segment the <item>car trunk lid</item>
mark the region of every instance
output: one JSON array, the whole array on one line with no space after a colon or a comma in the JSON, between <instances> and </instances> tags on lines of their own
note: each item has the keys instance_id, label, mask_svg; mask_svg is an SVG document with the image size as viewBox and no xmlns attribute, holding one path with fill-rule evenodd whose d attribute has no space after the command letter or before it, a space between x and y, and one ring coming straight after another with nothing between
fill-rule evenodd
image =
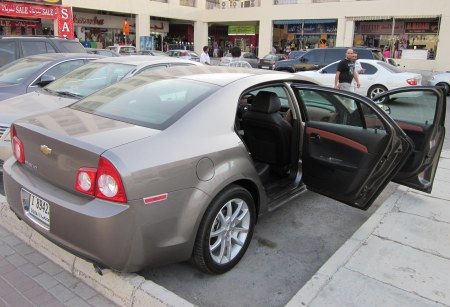
<instances>
[{"instance_id":1,"label":"car trunk lid","mask_svg":"<svg viewBox=\"0 0 450 307\"><path fill-rule=\"evenodd\" d=\"M161 131L122 122L67 108L64 108L56 111L22 119L14 124L17 136L23 144L25 156L25 167L38 176L55 185L68 190L74 190L77 171L83 167L97 168L100 155L107 150L131 142L154 135Z\"/></svg>"}]
</instances>

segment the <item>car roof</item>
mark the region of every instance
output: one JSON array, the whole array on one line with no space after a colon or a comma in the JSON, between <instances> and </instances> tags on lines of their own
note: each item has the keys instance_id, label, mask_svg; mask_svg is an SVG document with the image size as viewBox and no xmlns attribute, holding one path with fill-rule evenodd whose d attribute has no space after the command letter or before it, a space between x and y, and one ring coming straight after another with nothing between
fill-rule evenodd
<instances>
[{"instance_id":1,"label":"car roof","mask_svg":"<svg viewBox=\"0 0 450 307\"><path fill-rule=\"evenodd\" d=\"M24 58L39 59L44 60L46 61L51 60L65 59L78 58L96 58L100 59L105 57L104 56L86 53L46 53L44 54L33 55Z\"/></svg>"},{"instance_id":2,"label":"car roof","mask_svg":"<svg viewBox=\"0 0 450 307\"><path fill-rule=\"evenodd\" d=\"M100 62L117 63L133 65L138 66L144 64L152 63L156 64L161 63L186 63L191 64L196 62L188 60L164 56L160 56L138 55L131 55L133 56L113 57L105 57L96 61Z\"/></svg>"},{"instance_id":3,"label":"car roof","mask_svg":"<svg viewBox=\"0 0 450 307\"><path fill-rule=\"evenodd\" d=\"M213 84L223 86L244 78L255 77L261 77L262 80L266 75L267 81L286 80L300 80L316 84L317 82L306 76L301 76L284 72L249 68L243 68L223 66L217 66L204 65L200 66L181 66L168 68L163 70L153 71L150 77L154 78L155 76L163 78L180 78L194 80Z\"/></svg>"}]
</instances>

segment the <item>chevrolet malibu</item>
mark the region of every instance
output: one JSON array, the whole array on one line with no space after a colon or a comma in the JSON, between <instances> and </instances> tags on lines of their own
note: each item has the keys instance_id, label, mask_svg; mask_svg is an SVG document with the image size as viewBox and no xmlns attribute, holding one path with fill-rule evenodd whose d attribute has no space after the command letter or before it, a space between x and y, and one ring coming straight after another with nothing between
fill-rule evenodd
<instances>
[{"instance_id":1,"label":"chevrolet malibu","mask_svg":"<svg viewBox=\"0 0 450 307\"><path fill-rule=\"evenodd\" d=\"M259 216L300 195L308 189L361 209L367 209L391 180L422 191L430 192L444 138L445 98L440 90L433 87L396 88L380 97L385 105L381 108L371 100L356 94L310 84L307 79L291 74L261 70L218 67L183 67L158 71L151 75L139 75L95 93L66 108L18 120L11 126L14 156L4 164L4 182L8 203L16 215L48 239L93 263L96 268L104 267L126 272L190 259L202 271L215 274L227 272L240 261L248 247ZM399 101L408 104L409 113L396 109Z\"/></svg>"}]
</instances>

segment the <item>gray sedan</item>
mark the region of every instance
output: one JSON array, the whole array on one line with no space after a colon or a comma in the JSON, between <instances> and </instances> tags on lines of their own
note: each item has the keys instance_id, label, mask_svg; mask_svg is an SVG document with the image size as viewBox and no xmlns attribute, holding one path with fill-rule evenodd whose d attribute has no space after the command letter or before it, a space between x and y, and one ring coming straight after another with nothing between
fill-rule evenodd
<instances>
[{"instance_id":1,"label":"gray sedan","mask_svg":"<svg viewBox=\"0 0 450 307\"><path fill-rule=\"evenodd\" d=\"M102 58L103 56L84 53L50 53L46 54L36 55L22 58L0 68L0 100L2 100L35 91L79 67L88 63L93 60Z\"/></svg>"},{"instance_id":2,"label":"gray sedan","mask_svg":"<svg viewBox=\"0 0 450 307\"><path fill-rule=\"evenodd\" d=\"M259 70L205 66L173 68L127 79L95 93L66 108L16 121L12 126L14 156L4 164L4 182L8 203L17 216L51 241L94 263L96 268L108 267L120 271L137 271L147 267L192 259L197 268L210 273L223 273L234 267L243 256L250 242L259 215L269 212L309 189L362 209L367 209L390 180L430 193L444 137L445 101L441 91L432 87L401 88L385 93L379 98L388 103L395 100L391 107L391 117L371 100L353 93L312 85L304 78L291 74ZM412 111L407 120L395 112L395 105L407 104Z\"/></svg>"},{"instance_id":3,"label":"gray sedan","mask_svg":"<svg viewBox=\"0 0 450 307\"><path fill-rule=\"evenodd\" d=\"M119 81L141 73L150 72L163 68L180 65L184 66L201 65L201 64L186 60L166 57L150 56L141 56L137 57L115 57L105 58L88 64L59 79L41 90L24 95L19 96L0 102L0 173L4 162L12 155L10 134L9 127L13 121L26 116L42 113L67 106L84 97L96 91Z\"/></svg>"}]
</instances>

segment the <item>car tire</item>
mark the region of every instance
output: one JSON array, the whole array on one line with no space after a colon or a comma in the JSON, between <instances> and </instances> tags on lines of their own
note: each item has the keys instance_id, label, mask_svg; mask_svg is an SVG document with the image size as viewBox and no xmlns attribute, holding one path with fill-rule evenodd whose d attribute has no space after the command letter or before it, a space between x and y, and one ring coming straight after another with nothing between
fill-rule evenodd
<instances>
[{"instance_id":1,"label":"car tire","mask_svg":"<svg viewBox=\"0 0 450 307\"><path fill-rule=\"evenodd\" d=\"M449 96L450 88L449 84L448 84L444 82L440 82L435 85L438 87L442 87L444 88L444 92L447 96L448 94Z\"/></svg>"},{"instance_id":2,"label":"car tire","mask_svg":"<svg viewBox=\"0 0 450 307\"><path fill-rule=\"evenodd\" d=\"M369 88L367 96L371 99L372 99L376 96L387 91L387 88L385 86L381 85L373 85L373 86Z\"/></svg>"},{"instance_id":3,"label":"car tire","mask_svg":"<svg viewBox=\"0 0 450 307\"><path fill-rule=\"evenodd\" d=\"M253 198L247 190L237 185L230 185L216 196L206 211L200 224L195 243L192 256L192 261L202 272L213 274L221 274L230 270L238 263L245 253L248 247L252 237L256 218L256 212Z\"/></svg>"}]
</instances>

